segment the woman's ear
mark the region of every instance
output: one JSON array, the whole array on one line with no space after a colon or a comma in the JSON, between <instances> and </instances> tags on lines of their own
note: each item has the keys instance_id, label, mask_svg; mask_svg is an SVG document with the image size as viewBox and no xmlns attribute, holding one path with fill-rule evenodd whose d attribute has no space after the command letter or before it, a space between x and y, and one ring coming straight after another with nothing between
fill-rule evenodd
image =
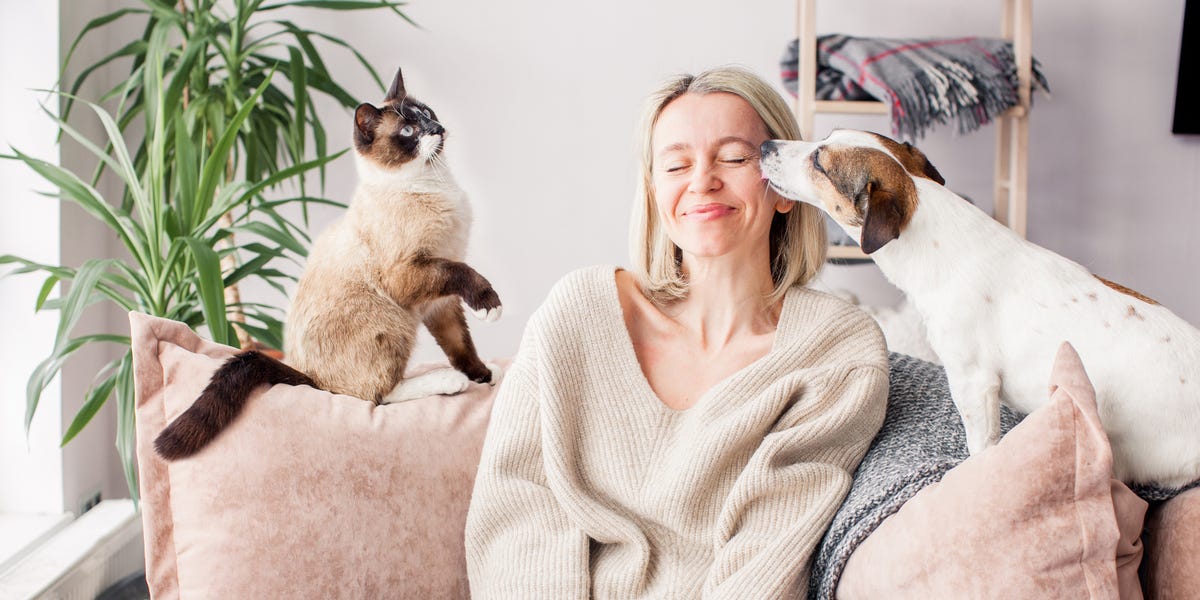
<instances>
[{"instance_id":1,"label":"woman's ear","mask_svg":"<svg viewBox=\"0 0 1200 600\"><path fill-rule=\"evenodd\" d=\"M767 191L768 197L773 198L774 200L774 209L776 213L786 214L792 210L796 202L786 198L776 192L768 186Z\"/></svg>"}]
</instances>

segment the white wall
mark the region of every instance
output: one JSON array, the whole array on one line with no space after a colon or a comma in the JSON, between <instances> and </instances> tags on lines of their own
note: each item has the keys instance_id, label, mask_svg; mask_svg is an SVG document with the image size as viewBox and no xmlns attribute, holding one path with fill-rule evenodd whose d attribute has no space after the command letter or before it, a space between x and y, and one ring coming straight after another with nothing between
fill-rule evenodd
<instances>
[{"instance_id":1,"label":"white wall","mask_svg":"<svg viewBox=\"0 0 1200 600\"><path fill-rule=\"evenodd\" d=\"M512 354L523 324L555 280L572 268L595 263L626 263L626 226L634 187L633 130L641 98L668 74L739 62L778 83L778 59L796 24L791 0L760 0L735 6L725 2L615 0L602 3L461 0L456 2L412 2L409 14L425 28L419 31L387 16L296 14L298 21L317 24L357 45L385 76L402 64L410 92L434 106L449 129L448 159L475 202L477 220L468 261L493 281L507 308L500 323L472 325L484 356ZM1190 275L1200 254L1200 242L1190 233L1200 213L1200 140L1169 134L1184 0L1145 3L1076 0L1034 3L1034 52L1049 79L1054 96L1037 95L1031 119L1029 238L1156 299L1200 325L1200 282ZM1000 2L955 3L944 0L843 0L818 6L818 31L895 37L999 34ZM937 130L919 144L957 190L990 207L995 134L991 127L963 137ZM870 265L828 269L821 286L853 288L868 301L893 304L899 296ZM820 116L818 135L837 125L887 130L885 117ZM356 66L340 56L350 89L375 102L380 95ZM348 158L335 168L328 194L347 198L354 183ZM327 112L330 125L348 139L349 113ZM441 353L426 336L417 358L438 359Z\"/></svg>"},{"instance_id":2,"label":"white wall","mask_svg":"<svg viewBox=\"0 0 1200 600\"><path fill-rule=\"evenodd\" d=\"M62 495L62 453L58 447L60 431L60 388L57 382L47 388L28 437L25 433L25 385L28 375L52 349L56 323L52 314L33 315L33 304L42 283L41 277L12 277L0 279L0 512L58 513ZM52 163L58 162L53 121L37 109L37 102L46 98L30 89L53 87L58 54L57 37L37 35L41 31L56 31L59 14L57 3L22 4L18 18L17 0L2 0L0 19L0 57L15 57L0 60L0 128L4 143L0 152L11 154L10 145ZM36 261L55 264L59 258L59 209L56 202L36 195L30 189L48 190L34 173L15 162L0 159L0 255L17 254Z\"/></svg>"},{"instance_id":3,"label":"white wall","mask_svg":"<svg viewBox=\"0 0 1200 600\"><path fill-rule=\"evenodd\" d=\"M82 406L96 371L117 355L114 346L94 346L76 352L41 398L28 441L24 433L25 389L29 374L52 350L58 314L50 310L34 315L32 305L45 276L31 275L0 278L0 510L20 512L77 511L81 501L100 491L105 499L129 496L114 443L116 423L115 402L109 402L71 443L60 449L60 438ZM78 173L90 174L96 161L75 144L55 145L56 126L38 105L57 111L58 99L33 90L54 88L66 48L88 20L117 6L116 0L60 9L57 2L22 3L15 0L2 0L0 25L0 141L6 154L10 146ZM45 263L77 266L89 259L113 255L116 248L110 233L78 207L36 194L53 191L52 186L17 161L0 160L0 254L14 254ZM79 322L72 336L108 331L127 332L124 315L95 306ZM95 59L128 42L122 37L138 30L114 29L115 37L100 30L78 48L77 65ZM100 140L103 132L91 113L81 107L71 118L76 128ZM81 91L81 96L95 98L107 88L108 72L101 69ZM110 197L120 189L103 180L97 188Z\"/></svg>"}]
</instances>

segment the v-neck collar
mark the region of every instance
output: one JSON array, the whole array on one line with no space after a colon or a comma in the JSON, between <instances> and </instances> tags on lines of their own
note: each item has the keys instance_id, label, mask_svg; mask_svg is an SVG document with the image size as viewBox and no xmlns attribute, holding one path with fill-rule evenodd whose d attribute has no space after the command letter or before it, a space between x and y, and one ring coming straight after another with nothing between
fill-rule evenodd
<instances>
[{"instance_id":1,"label":"v-neck collar","mask_svg":"<svg viewBox=\"0 0 1200 600\"><path fill-rule=\"evenodd\" d=\"M799 286L794 286L786 291L770 349L765 354L714 384L702 393L689 408L676 409L667 405L653 389L639 360L624 315L616 276L619 266L607 271L606 304L615 312L609 319L619 330L615 337L620 347L613 349L619 360L637 374L635 385L639 394L658 407L661 411L672 414L686 414L706 403L715 395L745 378L749 373L766 368L777 360L793 327Z\"/></svg>"}]
</instances>

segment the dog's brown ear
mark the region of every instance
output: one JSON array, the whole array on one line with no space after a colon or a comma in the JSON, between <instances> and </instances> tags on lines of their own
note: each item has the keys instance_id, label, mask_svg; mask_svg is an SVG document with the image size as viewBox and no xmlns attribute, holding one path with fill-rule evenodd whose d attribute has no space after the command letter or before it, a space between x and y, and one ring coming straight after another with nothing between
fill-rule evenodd
<instances>
[{"instance_id":1,"label":"dog's brown ear","mask_svg":"<svg viewBox=\"0 0 1200 600\"><path fill-rule=\"evenodd\" d=\"M861 234L860 247L864 253L871 254L889 242L899 237L901 229L908 221L907 200L899 195L904 192L887 188L874 178L867 186L867 208Z\"/></svg>"},{"instance_id":2,"label":"dog's brown ear","mask_svg":"<svg viewBox=\"0 0 1200 600\"><path fill-rule=\"evenodd\" d=\"M859 163L867 168L867 179L856 201L863 219L860 241L860 246L864 253L871 254L891 241L897 239L915 211L917 200L916 186L909 174L909 167L886 153L878 150L865 150Z\"/></svg>"},{"instance_id":3,"label":"dog's brown ear","mask_svg":"<svg viewBox=\"0 0 1200 600\"><path fill-rule=\"evenodd\" d=\"M868 255L898 237L914 213L917 202L916 186L906 169L896 158L894 152L887 152L873 148L856 147L852 148L826 148L820 155L821 168L835 189L842 195L845 204L832 207L834 212L846 214L845 208L849 208L856 218L840 221L846 224L861 226L860 247Z\"/></svg>"}]
</instances>

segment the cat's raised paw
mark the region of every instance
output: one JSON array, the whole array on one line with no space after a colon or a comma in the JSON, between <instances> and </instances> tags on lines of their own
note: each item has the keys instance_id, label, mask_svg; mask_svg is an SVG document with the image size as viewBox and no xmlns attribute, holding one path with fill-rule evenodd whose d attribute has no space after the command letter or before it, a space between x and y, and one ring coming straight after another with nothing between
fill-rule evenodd
<instances>
[{"instance_id":1,"label":"cat's raised paw","mask_svg":"<svg viewBox=\"0 0 1200 600\"><path fill-rule=\"evenodd\" d=\"M494 322L498 320L502 313L502 306L497 306L493 308L485 309L472 310L472 314L477 318L486 322Z\"/></svg>"}]
</instances>

